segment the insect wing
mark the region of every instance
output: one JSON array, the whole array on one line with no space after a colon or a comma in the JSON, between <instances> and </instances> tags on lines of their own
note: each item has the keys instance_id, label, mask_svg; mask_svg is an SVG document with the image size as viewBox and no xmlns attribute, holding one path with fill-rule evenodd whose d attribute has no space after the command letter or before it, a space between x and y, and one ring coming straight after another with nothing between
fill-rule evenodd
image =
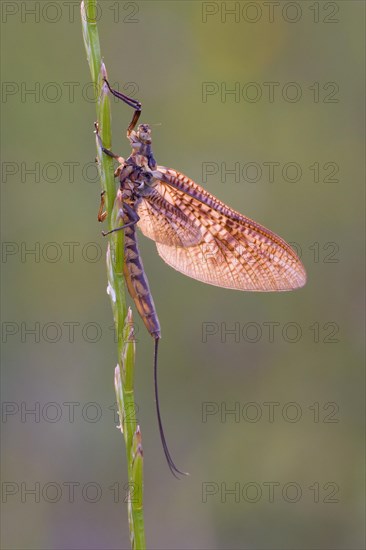
<instances>
[{"instance_id":1,"label":"insect wing","mask_svg":"<svg viewBox=\"0 0 366 550\"><path fill-rule=\"evenodd\" d=\"M138 225L145 236L161 244L172 246L178 246L183 247L195 245L202 241L202 236L199 227L194 225L181 210L166 200L162 195L152 188L141 198L136 206L136 211L140 219Z\"/></svg>"},{"instance_id":2,"label":"insect wing","mask_svg":"<svg viewBox=\"0 0 366 550\"><path fill-rule=\"evenodd\" d=\"M292 290L303 286L306 281L306 274L303 265L291 247L281 238L257 223L230 208L187 177L176 171L160 167L153 174L161 181L154 188L167 202L173 205L190 221L191 225L199 229L201 236L200 242L187 246L181 246L167 242L156 242L158 253L168 265L188 276L212 285L241 290L262 291L279 291Z\"/></svg>"}]
</instances>

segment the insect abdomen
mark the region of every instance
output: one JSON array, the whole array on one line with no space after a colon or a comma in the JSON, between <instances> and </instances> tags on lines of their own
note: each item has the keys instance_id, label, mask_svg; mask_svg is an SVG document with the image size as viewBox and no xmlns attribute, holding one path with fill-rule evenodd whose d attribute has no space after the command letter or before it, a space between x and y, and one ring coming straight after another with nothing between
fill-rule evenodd
<instances>
[{"instance_id":1,"label":"insect abdomen","mask_svg":"<svg viewBox=\"0 0 366 550\"><path fill-rule=\"evenodd\" d=\"M124 242L125 253L124 274L128 290L135 303L137 309L149 333L155 338L160 338L161 335L160 326L155 307L143 266L138 247L136 231L135 226L125 227Z\"/></svg>"}]
</instances>

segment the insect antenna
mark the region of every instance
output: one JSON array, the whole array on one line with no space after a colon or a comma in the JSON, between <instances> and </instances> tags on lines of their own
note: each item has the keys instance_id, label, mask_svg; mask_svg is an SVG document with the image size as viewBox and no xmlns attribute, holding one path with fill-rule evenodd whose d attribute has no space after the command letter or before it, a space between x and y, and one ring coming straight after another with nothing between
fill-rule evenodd
<instances>
[{"instance_id":1,"label":"insect antenna","mask_svg":"<svg viewBox=\"0 0 366 550\"><path fill-rule=\"evenodd\" d=\"M171 472L178 480L180 475L189 475L188 473L180 471L176 466L170 454L167 444L163 428L160 411L158 392L157 368L158 362L158 348L159 338L155 338L154 357L154 380L155 396L159 430L162 444L167 462Z\"/></svg>"}]
</instances>

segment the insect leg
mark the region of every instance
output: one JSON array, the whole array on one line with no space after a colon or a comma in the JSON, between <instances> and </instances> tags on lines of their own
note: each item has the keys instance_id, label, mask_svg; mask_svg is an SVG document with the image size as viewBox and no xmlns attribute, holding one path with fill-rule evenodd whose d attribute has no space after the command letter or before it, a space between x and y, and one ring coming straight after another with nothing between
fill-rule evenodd
<instances>
[{"instance_id":1,"label":"insect leg","mask_svg":"<svg viewBox=\"0 0 366 550\"><path fill-rule=\"evenodd\" d=\"M125 214L127 214L128 219L127 223L120 227L118 227L106 232L102 230L102 236L106 236L110 234L133 226L137 224L140 219L140 218L133 208L129 205L127 203L123 203L122 206L123 209Z\"/></svg>"},{"instance_id":2,"label":"insect leg","mask_svg":"<svg viewBox=\"0 0 366 550\"><path fill-rule=\"evenodd\" d=\"M128 137L132 131L135 127L137 123L141 113L142 107L141 103L139 101L129 97L116 90L111 87L108 81L104 77L104 80L113 96L114 96L121 100L131 107L135 109L135 111L131 122L128 127L127 132Z\"/></svg>"},{"instance_id":3,"label":"insect leg","mask_svg":"<svg viewBox=\"0 0 366 550\"><path fill-rule=\"evenodd\" d=\"M107 212L104 208L105 204L105 199L104 197L106 192L104 190L102 193L101 191L101 196L100 205L97 218L99 222L103 222L107 216Z\"/></svg>"},{"instance_id":4,"label":"insect leg","mask_svg":"<svg viewBox=\"0 0 366 550\"><path fill-rule=\"evenodd\" d=\"M122 164L120 164L117 168L114 173L114 176L115 178L120 176L120 174L123 168ZM118 157L121 158L123 157Z\"/></svg>"},{"instance_id":5,"label":"insect leg","mask_svg":"<svg viewBox=\"0 0 366 550\"><path fill-rule=\"evenodd\" d=\"M124 164L125 161L123 157L117 155L108 149L104 147L101 138L99 134L99 126L98 122L94 122L95 129L95 133L97 137L100 146L103 152L109 156L117 160L121 164L119 165Z\"/></svg>"}]
</instances>

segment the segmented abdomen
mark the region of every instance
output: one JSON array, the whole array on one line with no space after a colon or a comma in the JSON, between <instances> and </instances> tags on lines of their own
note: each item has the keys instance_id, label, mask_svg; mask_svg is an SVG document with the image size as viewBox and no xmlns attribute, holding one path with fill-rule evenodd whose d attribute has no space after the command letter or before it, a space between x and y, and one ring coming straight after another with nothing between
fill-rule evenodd
<instances>
[{"instance_id":1,"label":"segmented abdomen","mask_svg":"<svg viewBox=\"0 0 366 550\"><path fill-rule=\"evenodd\" d=\"M160 325L146 275L145 274L141 258L138 247L135 225L124 228L124 245L125 253L124 274L128 290L135 303L137 309L149 333L155 338L160 338L161 334L160 329Z\"/></svg>"}]
</instances>

